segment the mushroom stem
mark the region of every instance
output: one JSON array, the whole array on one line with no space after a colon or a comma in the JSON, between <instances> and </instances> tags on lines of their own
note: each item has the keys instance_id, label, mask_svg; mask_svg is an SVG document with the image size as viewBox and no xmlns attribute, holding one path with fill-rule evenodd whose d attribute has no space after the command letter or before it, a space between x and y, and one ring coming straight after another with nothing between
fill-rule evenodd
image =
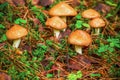
<instances>
[{"instance_id":1,"label":"mushroom stem","mask_svg":"<svg viewBox=\"0 0 120 80\"><path fill-rule=\"evenodd\" d=\"M67 22L66 17L67 16L61 16L60 18L66 23Z\"/></svg>"},{"instance_id":2,"label":"mushroom stem","mask_svg":"<svg viewBox=\"0 0 120 80\"><path fill-rule=\"evenodd\" d=\"M54 31L54 35L58 40L58 38L60 34L60 30L55 29L52 31Z\"/></svg>"},{"instance_id":3,"label":"mushroom stem","mask_svg":"<svg viewBox=\"0 0 120 80\"><path fill-rule=\"evenodd\" d=\"M66 30L66 28L61 31L65 32Z\"/></svg>"},{"instance_id":4,"label":"mushroom stem","mask_svg":"<svg viewBox=\"0 0 120 80\"><path fill-rule=\"evenodd\" d=\"M80 46L75 45L75 51L80 54L82 54L82 47Z\"/></svg>"},{"instance_id":5,"label":"mushroom stem","mask_svg":"<svg viewBox=\"0 0 120 80\"><path fill-rule=\"evenodd\" d=\"M13 46L14 48L18 48L20 44L21 40L20 38L13 41Z\"/></svg>"},{"instance_id":6,"label":"mushroom stem","mask_svg":"<svg viewBox=\"0 0 120 80\"><path fill-rule=\"evenodd\" d=\"M60 17L66 24L67 21L66 16L62 16ZM62 30L64 31L62 32L65 32L66 28Z\"/></svg>"},{"instance_id":7,"label":"mushroom stem","mask_svg":"<svg viewBox=\"0 0 120 80\"><path fill-rule=\"evenodd\" d=\"M100 28L95 28L95 34L98 35L100 34Z\"/></svg>"}]
</instances>

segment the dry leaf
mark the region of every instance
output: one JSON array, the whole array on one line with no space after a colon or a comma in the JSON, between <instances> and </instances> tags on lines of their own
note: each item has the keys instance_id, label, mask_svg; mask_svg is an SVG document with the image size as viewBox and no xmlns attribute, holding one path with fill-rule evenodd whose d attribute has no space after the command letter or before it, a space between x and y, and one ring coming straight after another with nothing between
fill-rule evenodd
<instances>
[{"instance_id":1,"label":"dry leaf","mask_svg":"<svg viewBox=\"0 0 120 80\"><path fill-rule=\"evenodd\" d=\"M98 3L98 5L94 8L98 11L100 11L106 15L111 9L110 6L107 5L102 3Z\"/></svg>"},{"instance_id":2,"label":"dry leaf","mask_svg":"<svg viewBox=\"0 0 120 80\"><path fill-rule=\"evenodd\" d=\"M40 0L40 5L44 6L48 6L52 4L53 4L54 0Z\"/></svg>"},{"instance_id":3,"label":"dry leaf","mask_svg":"<svg viewBox=\"0 0 120 80\"><path fill-rule=\"evenodd\" d=\"M12 0L15 5L18 6L19 5L20 6L25 5L25 1L23 0Z\"/></svg>"}]
</instances>

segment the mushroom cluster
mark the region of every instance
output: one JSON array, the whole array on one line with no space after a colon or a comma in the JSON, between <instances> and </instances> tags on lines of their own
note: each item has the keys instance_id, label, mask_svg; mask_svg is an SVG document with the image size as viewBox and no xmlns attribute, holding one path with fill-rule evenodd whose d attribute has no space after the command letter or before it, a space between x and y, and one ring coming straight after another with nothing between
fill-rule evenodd
<instances>
[{"instance_id":1,"label":"mushroom cluster","mask_svg":"<svg viewBox=\"0 0 120 80\"><path fill-rule=\"evenodd\" d=\"M48 13L49 13L50 17L51 15L52 17L47 19L46 24L46 26L48 26L52 27L54 32L54 36L58 39L59 33L60 35L60 30L64 30L64 32L67 27L66 21L67 23L66 17L69 16L76 16L77 14L77 13L71 6L64 2L61 2L51 8ZM82 47L87 46L90 44L91 44L92 40L91 36L86 31L80 30L76 30L72 32L71 32L69 36L68 37L68 41L70 44L75 45L75 51L80 54L82 54ZM94 14L91 13L91 17L92 15L93 17L100 16L99 14L96 14L96 16L94 16ZM89 14L88 12L87 14ZM86 12L85 13L86 15Z\"/></svg>"},{"instance_id":2,"label":"mushroom cluster","mask_svg":"<svg viewBox=\"0 0 120 80\"><path fill-rule=\"evenodd\" d=\"M56 38L57 40L59 36L61 30L64 30L64 32L67 27L67 22L66 17L69 16L76 16L77 14L77 13L71 6L64 2L61 2L57 4L51 8L48 12L51 17L47 19L45 25L46 23L46 26L53 28L54 34L54 35ZM86 31L82 30L74 30L76 31L72 31L68 37L68 40L69 44L75 45L75 51L80 54L82 54L82 47L90 45L92 43L92 39L90 35L90 33L89 35ZM13 46L15 49L18 48L21 40L21 37L23 37L27 35L28 33L27 29L19 25L15 25L11 27L6 33L7 38L10 40L14 40L13 42ZM100 14L96 11L92 9L91 9L84 11L82 14L83 17L86 18L92 19L89 23L91 26L96 28L97 27L101 27L105 26L104 19L103 21L100 17Z\"/></svg>"},{"instance_id":3,"label":"mushroom cluster","mask_svg":"<svg viewBox=\"0 0 120 80\"><path fill-rule=\"evenodd\" d=\"M54 35L56 38L57 40L61 30L63 30L63 31L67 28L66 19L67 16L73 16L77 15L77 13L71 6L64 2L61 2L51 8L48 13L49 13L50 17L51 15L52 17L47 19L46 24L46 25L51 27L54 28Z\"/></svg>"},{"instance_id":4,"label":"mushroom cluster","mask_svg":"<svg viewBox=\"0 0 120 80\"><path fill-rule=\"evenodd\" d=\"M105 27L105 22L101 17L101 16L96 10L92 9L89 9L82 12L82 16L83 18L92 19L89 21L89 25L93 28L95 28L95 34L98 35L99 35L100 31L101 26L102 27Z\"/></svg>"}]
</instances>

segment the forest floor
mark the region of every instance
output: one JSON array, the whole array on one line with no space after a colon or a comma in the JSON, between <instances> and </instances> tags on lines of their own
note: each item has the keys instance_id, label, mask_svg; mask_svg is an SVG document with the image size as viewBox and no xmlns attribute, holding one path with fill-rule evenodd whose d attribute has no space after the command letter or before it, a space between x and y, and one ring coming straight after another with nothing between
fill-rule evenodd
<instances>
[{"instance_id":1,"label":"forest floor","mask_svg":"<svg viewBox=\"0 0 120 80\"><path fill-rule=\"evenodd\" d=\"M120 80L120 1L118 0L20 0L14 1L16 0L0 0L0 80ZM68 4L76 11L77 11L77 15L73 16L68 16L65 18L66 20L67 27L65 31L61 31L60 34L57 39L54 35L53 30L54 32L53 28L47 26L46 24L47 18L48 20L51 16L49 14L49 10L55 6L56 5L60 3L60 2L64 2ZM91 36L92 42L87 46L83 47L82 51L82 55L77 53L75 49L74 45L70 44L68 40L69 35L76 30L81 30L86 32ZM82 12L86 10L89 9L93 9L99 13L101 18L105 21L105 26L101 28L99 34L95 34L96 30L90 26L89 21L92 19L87 19L82 16ZM19 25L27 29L28 33L27 35L21 38L21 40L20 44L18 48L14 48L12 45L14 41L9 39L6 35L6 32L15 24Z\"/></svg>"}]
</instances>

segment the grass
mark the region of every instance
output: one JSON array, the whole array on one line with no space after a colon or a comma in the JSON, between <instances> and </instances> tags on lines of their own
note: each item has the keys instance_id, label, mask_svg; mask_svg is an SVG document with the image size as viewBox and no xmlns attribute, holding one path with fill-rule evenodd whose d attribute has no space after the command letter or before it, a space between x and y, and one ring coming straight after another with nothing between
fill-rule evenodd
<instances>
[{"instance_id":1,"label":"grass","mask_svg":"<svg viewBox=\"0 0 120 80\"><path fill-rule=\"evenodd\" d=\"M104 40L105 38L103 39L102 38L104 37L101 37L102 41L103 40L105 41L103 42L99 42L99 39L95 40L97 41L95 42L99 44L98 48L95 49L94 47L93 52L94 53L99 56L105 58L107 60L109 61L107 62L111 62L113 59L113 61L117 61L117 57L120 55L116 52L120 47L120 37L119 39L116 35L116 37L107 37L107 38L108 39Z\"/></svg>"},{"instance_id":2,"label":"grass","mask_svg":"<svg viewBox=\"0 0 120 80\"><path fill-rule=\"evenodd\" d=\"M89 23L88 25L88 20L83 19L81 15L82 14L77 14L75 17L75 21L74 19L75 22L71 24L70 23L70 27L72 30L79 29L84 29L87 28L85 29L90 28Z\"/></svg>"},{"instance_id":3,"label":"grass","mask_svg":"<svg viewBox=\"0 0 120 80\"><path fill-rule=\"evenodd\" d=\"M77 73L70 73L68 76L68 80L76 80L82 78L82 72L80 71L75 72Z\"/></svg>"}]
</instances>

